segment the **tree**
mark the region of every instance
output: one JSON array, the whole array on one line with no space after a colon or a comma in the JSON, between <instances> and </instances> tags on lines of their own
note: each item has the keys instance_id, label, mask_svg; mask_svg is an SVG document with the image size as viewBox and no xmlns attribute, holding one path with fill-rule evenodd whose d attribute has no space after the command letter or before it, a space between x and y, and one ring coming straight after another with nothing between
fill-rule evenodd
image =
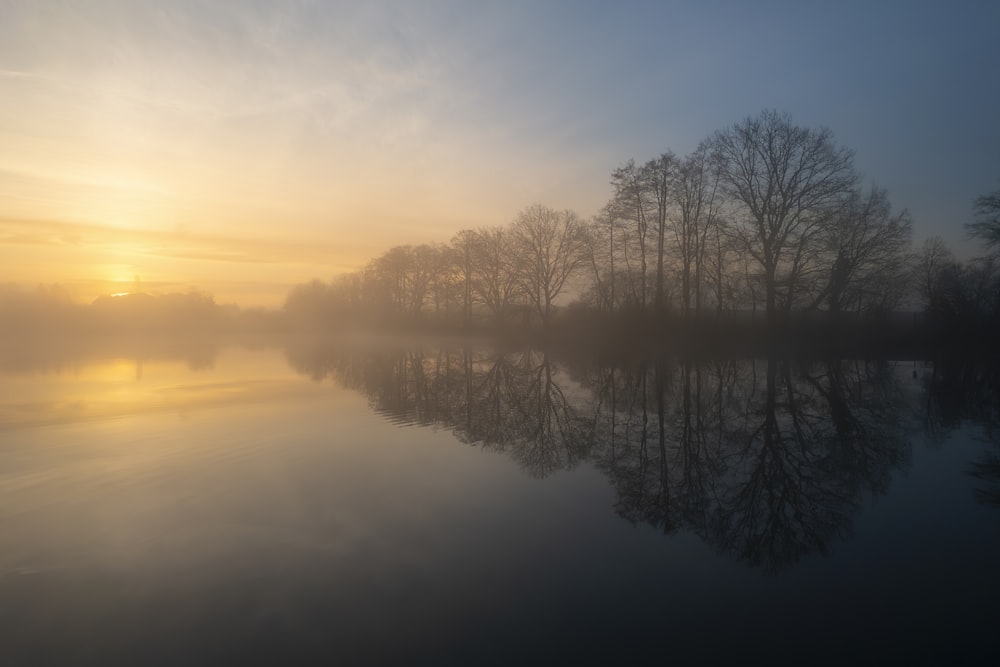
<instances>
[{"instance_id":1,"label":"tree","mask_svg":"<svg viewBox=\"0 0 1000 667\"><path fill-rule=\"evenodd\" d=\"M974 212L977 219L973 222L967 224L966 229L970 235L984 243L989 250L1000 251L1000 188L988 194L978 197L974 203Z\"/></svg>"},{"instance_id":2,"label":"tree","mask_svg":"<svg viewBox=\"0 0 1000 667\"><path fill-rule=\"evenodd\" d=\"M546 327L551 319L553 302L562 293L571 277L578 271L584 261L586 248L586 230L576 214L571 211L557 211L537 204L521 211L514 222L512 230L518 255L519 271L525 292Z\"/></svg>"},{"instance_id":3,"label":"tree","mask_svg":"<svg viewBox=\"0 0 1000 667\"><path fill-rule=\"evenodd\" d=\"M718 174L709 162L707 145L703 143L695 152L681 161L677 168L671 193L676 212L673 228L681 266L681 303L683 311L686 315L690 311L692 291L696 310L700 312L703 270L710 231L718 226ZM718 254L722 253L721 240L715 228ZM717 268L722 269L720 260ZM720 303L722 297L717 293Z\"/></svg>"},{"instance_id":4,"label":"tree","mask_svg":"<svg viewBox=\"0 0 1000 667\"><path fill-rule=\"evenodd\" d=\"M940 237L933 237L925 240L921 253L917 257L915 266L916 282L918 293L928 311L939 313L951 310L952 288L959 270L959 265L951 251Z\"/></svg>"},{"instance_id":5,"label":"tree","mask_svg":"<svg viewBox=\"0 0 1000 667\"><path fill-rule=\"evenodd\" d=\"M503 323L520 290L515 243L512 233L506 229L499 227L478 229L474 234L473 255L473 287L477 299L487 307L496 323Z\"/></svg>"},{"instance_id":6,"label":"tree","mask_svg":"<svg viewBox=\"0 0 1000 667\"><path fill-rule=\"evenodd\" d=\"M366 273L374 283L370 288L374 302L389 307L394 313L416 320L421 318L425 304L429 297L436 299L435 306L440 309L441 291L441 268L443 263L449 261L441 247L425 244L417 246L395 246L368 264Z\"/></svg>"},{"instance_id":7,"label":"tree","mask_svg":"<svg viewBox=\"0 0 1000 667\"><path fill-rule=\"evenodd\" d=\"M847 309L860 310L865 307L886 311L894 306L899 296L900 277L906 269L906 252L909 247L911 234L911 219L906 210L894 214L886 190L873 186L866 195L856 190L828 228L829 270L825 285L814 300L813 307L825 301L830 314L836 315Z\"/></svg>"},{"instance_id":8,"label":"tree","mask_svg":"<svg viewBox=\"0 0 1000 667\"><path fill-rule=\"evenodd\" d=\"M592 302L598 309L613 313L615 306L615 220L607 204L602 211L591 219L586 237L586 262L591 270L591 290Z\"/></svg>"},{"instance_id":9,"label":"tree","mask_svg":"<svg viewBox=\"0 0 1000 667\"><path fill-rule=\"evenodd\" d=\"M289 292L284 303L284 311L295 323L316 326L327 324L332 320L331 296L328 286L321 281L315 279L307 283L295 285Z\"/></svg>"},{"instance_id":10,"label":"tree","mask_svg":"<svg viewBox=\"0 0 1000 667\"><path fill-rule=\"evenodd\" d=\"M471 325L474 264L474 254L477 241L477 233L470 229L463 229L452 238L451 245L455 251L458 273L458 279L461 284L463 312L463 325L467 328Z\"/></svg>"},{"instance_id":11,"label":"tree","mask_svg":"<svg viewBox=\"0 0 1000 667\"><path fill-rule=\"evenodd\" d=\"M413 264L413 246L396 246L387 251L370 263L368 272L376 284L375 300L389 306L398 313L405 313L411 310L409 299L412 291L410 276Z\"/></svg>"},{"instance_id":12,"label":"tree","mask_svg":"<svg viewBox=\"0 0 1000 667\"><path fill-rule=\"evenodd\" d=\"M428 288L435 318L440 322L448 322L450 318L453 296L459 276L457 271L459 263L458 254L453 246L438 243L426 245L417 248L417 256L422 262L429 276Z\"/></svg>"},{"instance_id":13,"label":"tree","mask_svg":"<svg viewBox=\"0 0 1000 667\"><path fill-rule=\"evenodd\" d=\"M656 215L654 221L656 236L656 259L657 263L654 292L654 306L657 313L661 312L665 306L664 295L664 272L665 244L667 224L667 213L671 198L675 173L677 169L677 160L675 155L668 150L657 158L646 163L642 168L641 177L646 186L651 194L656 207Z\"/></svg>"},{"instance_id":14,"label":"tree","mask_svg":"<svg viewBox=\"0 0 1000 667\"><path fill-rule=\"evenodd\" d=\"M627 163L613 172L611 181L614 191L610 207L612 218L626 222L634 231L634 235L630 232L620 235L631 296L631 300L638 303L644 309L647 303L646 289L647 275L647 239L650 216L656 205L651 201L648 179L642 168L636 166L634 160L629 160ZM630 253L639 254L638 289L631 266Z\"/></svg>"},{"instance_id":15,"label":"tree","mask_svg":"<svg viewBox=\"0 0 1000 667\"><path fill-rule=\"evenodd\" d=\"M714 159L719 168L721 187L737 206L734 236L740 247L763 271L766 311L769 323L776 323L780 307L785 313L790 309L804 280L817 268L824 232L854 188L857 178L854 171L852 152L835 144L831 131L825 128L817 130L795 126L789 116L772 111L765 111L714 135L711 141Z\"/></svg>"}]
</instances>

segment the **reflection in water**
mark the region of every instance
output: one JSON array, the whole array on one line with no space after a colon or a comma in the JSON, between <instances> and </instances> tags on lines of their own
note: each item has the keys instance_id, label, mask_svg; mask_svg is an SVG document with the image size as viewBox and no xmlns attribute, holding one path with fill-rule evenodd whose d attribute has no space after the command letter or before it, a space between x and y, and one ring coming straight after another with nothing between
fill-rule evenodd
<instances>
[{"instance_id":1,"label":"reflection in water","mask_svg":"<svg viewBox=\"0 0 1000 667\"><path fill-rule=\"evenodd\" d=\"M593 443L592 420L568 398L571 382L560 376L547 356L537 351L512 352L441 348L429 353L422 349L366 349L298 346L286 350L291 366L317 380L330 376L346 386L366 394L373 409L397 423L447 426L464 442L476 443L511 456L532 476L543 477L561 469L567 469L587 457Z\"/></svg>"},{"instance_id":2,"label":"reflection in water","mask_svg":"<svg viewBox=\"0 0 1000 667\"><path fill-rule=\"evenodd\" d=\"M278 361L267 368L248 350L228 350L245 361L221 376L212 372L223 346L211 339L113 337L109 338L45 339L19 342L15 345L0 345L0 434L26 428L78 423L135 415L167 414L186 415L192 411L256 403L269 403L299 393L296 382L288 376L287 367Z\"/></svg>"},{"instance_id":3,"label":"reflection in water","mask_svg":"<svg viewBox=\"0 0 1000 667\"><path fill-rule=\"evenodd\" d=\"M902 434L890 374L874 366L838 362L793 370L792 364L774 359L765 361L730 361L663 363L625 373L603 372L599 392L626 400L604 414L607 443L599 465L608 472L620 494L619 512L629 520L649 522L669 531L684 526L721 550L769 570L781 569L814 551L826 554L835 540L847 533L866 491L883 492L893 468L903 461L908 449Z\"/></svg>"},{"instance_id":4,"label":"reflection in water","mask_svg":"<svg viewBox=\"0 0 1000 667\"><path fill-rule=\"evenodd\" d=\"M780 570L811 553L828 553L836 540L846 535L867 493L885 493L892 471L905 464L910 450L903 426L905 404L892 364L838 361L801 365L778 359L751 361L664 361L620 367L558 363L542 352L435 348L433 352L417 348L375 351L300 345L286 350L291 366L317 380L329 376L365 394L373 408L396 422L446 426L462 440L506 453L537 478L588 461L605 473L617 491L617 514L634 523L648 523L669 532L682 528L694 532L721 551L767 570Z\"/></svg>"},{"instance_id":5,"label":"reflection in water","mask_svg":"<svg viewBox=\"0 0 1000 667\"><path fill-rule=\"evenodd\" d=\"M282 352L221 347L210 369L192 370L191 350L88 344L80 356L0 356L0 535L0 618L7 633L0 645L1 664L124 664L223 662L295 663L317 650L351 664L469 664L637 662L664 648L679 662L729 663L753 651L795 664L821 647L855 657L972 654L987 644L995 621L997 514L972 499L996 504L997 377L974 367L880 363L675 359L609 364L525 351L411 345L404 350L282 340ZM942 447L912 448L924 429ZM504 455L483 456L454 438Z\"/></svg>"},{"instance_id":6,"label":"reflection in water","mask_svg":"<svg viewBox=\"0 0 1000 667\"><path fill-rule=\"evenodd\" d=\"M141 378L143 363L151 361L167 361L182 360L190 370L207 370L213 367L222 345L221 341L210 337L173 335L73 336L69 332L62 336L43 336L35 338L0 339L0 373L17 374L40 373L56 373L74 370L82 365L93 365L110 361L127 359L134 363L136 377Z\"/></svg>"},{"instance_id":7,"label":"reflection in water","mask_svg":"<svg viewBox=\"0 0 1000 667\"><path fill-rule=\"evenodd\" d=\"M969 472L982 483L974 492L976 499L985 504L1000 508L1000 367L996 364L977 364L965 359L951 360L935 365L932 372L924 378L926 396L924 428L929 438L936 443L944 440L950 432L965 423L973 424L979 431L977 437L986 443L986 447L978 460L971 463Z\"/></svg>"},{"instance_id":8,"label":"reflection in water","mask_svg":"<svg viewBox=\"0 0 1000 667\"><path fill-rule=\"evenodd\" d=\"M330 378L365 395L371 407L394 423L446 427L461 441L499 452L516 461L532 477L542 478L585 462L600 470L616 490L615 512L630 523L652 525L665 532L690 531L719 551L769 571L781 570L812 553L827 554L849 531L867 495L886 493L893 471L905 466L910 455L906 421L915 415L901 381L909 378L910 365L881 362L837 361L798 363L778 358L759 360L662 359L649 363L601 364L559 359L540 351L451 346L364 347L301 340L285 343L285 357L293 369L318 381ZM173 380L163 360L183 360L189 369L211 369L220 350L216 342L123 339L55 347L43 343L0 355L0 371L17 374L70 372L73 379L52 390L52 383L24 384L19 396L0 402L0 430L140 412L176 412L235 403L264 403L293 391L285 381L246 376L224 382ZM1000 506L1000 456L996 447L1000 415L997 370L980 365L942 363L911 372L925 394L918 412L927 438L938 443L965 421L980 425L986 448L967 470L981 481L975 497L984 504ZM142 382L143 368L157 368L156 383ZM136 382L125 394L122 389L125 375Z\"/></svg>"}]
</instances>

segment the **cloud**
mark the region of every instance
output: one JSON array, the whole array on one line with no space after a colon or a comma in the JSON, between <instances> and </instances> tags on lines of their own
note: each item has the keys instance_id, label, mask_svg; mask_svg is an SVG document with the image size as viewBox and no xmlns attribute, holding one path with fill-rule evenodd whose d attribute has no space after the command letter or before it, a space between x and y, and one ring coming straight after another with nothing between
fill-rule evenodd
<instances>
[{"instance_id":1,"label":"cloud","mask_svg":"<svg viewBox=\"0 0 1000 667\"><path fill-rule=\"evenodd\" d=\"M169 231L126 229L93 224L35 220L9 220L0 220L0 246L24 245L56 247L70 246L96 248L127 249L132 254L164 257L178 259L259 264L290 263L324 264L343 254L342 246L325 241L313 240L288 241L276 238L198 234L183 230Z\"/></svg>"}]
</instances>

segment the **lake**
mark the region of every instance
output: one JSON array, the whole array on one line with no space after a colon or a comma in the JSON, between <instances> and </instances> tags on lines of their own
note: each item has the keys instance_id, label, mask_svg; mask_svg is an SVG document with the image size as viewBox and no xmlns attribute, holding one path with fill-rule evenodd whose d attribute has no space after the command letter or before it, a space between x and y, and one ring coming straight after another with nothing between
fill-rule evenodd
<instances>
[{"instance_id":1,"label":"lake","mask_svg":"<svg viewBox=\"0 0 1000 667\"><path fill-rule=\"evenodd\" d=\"M637 359L626 354L584 358L456 341L380 342L293 340L244 345L189 341L113 341L5 349L0 365L0 665L259 663L270 664L618 664L638 659L715 662L746 659L799 664L890 661L959 662L996 657L1000 575L1000 407L990 371L917 362Z\"/></svg>"}]
</instances>

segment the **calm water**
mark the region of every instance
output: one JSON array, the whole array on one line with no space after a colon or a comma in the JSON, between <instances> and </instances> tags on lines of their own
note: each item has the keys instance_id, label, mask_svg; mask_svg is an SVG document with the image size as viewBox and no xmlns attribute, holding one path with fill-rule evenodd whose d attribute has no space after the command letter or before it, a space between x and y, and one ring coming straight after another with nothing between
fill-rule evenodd
<instances>
[{"instance_id":1,"label":"calm water","mask_svg":"<svg viewBox=\"0 0 1000 667\"><path fill-rule=\"evenodd\" d=\"M754 658L799 663L891 660L930 662L995 658L1000 586L1000 450L996 393L981 373L902 363L837 362L802 365L775 360L622 362L615 364L429 343L396 348L302 343L248 348L117 343L81 348L7 349L0 365L0 664L194 664L200 662L431 664L619 663L636 658L689 662Z\"/></svg>"}]
</instances>

